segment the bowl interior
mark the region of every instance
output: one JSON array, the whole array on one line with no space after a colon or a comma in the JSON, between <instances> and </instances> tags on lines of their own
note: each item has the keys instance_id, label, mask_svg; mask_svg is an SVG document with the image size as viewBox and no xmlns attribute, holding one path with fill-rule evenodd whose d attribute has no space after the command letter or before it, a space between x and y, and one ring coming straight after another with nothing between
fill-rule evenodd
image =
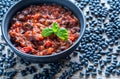
<instances>
[{"instance_id":1,"label":"bowl interior","mask_svg":"<svg viewBox=\"0 0 120 79\"><path fill-rule=\"evenodd\" d=\"M85 20L83 15L81 11L76 5L75 7L75 3L74 5L71 1L67 0L62 1L58 0L24 0L23 2L23 0L19 2L10 8L6 14L3 20L2 25L2 32L5 39L5 40L11 48L19 53L21 53L20 51L16 49L9 39L8 31L9 29L10 22L12 18L17 12L22 10L27 7L31 5L40 5L45 3L48 4L57 4L63 6L63 7L68 9L72 11L75 16L79 19L80 25L80 35L79 37L73 45L66 50L62 52L58 53L54 55L42 56L41 57L49 57L47 56L51 57L49 56L54 56L58 54L59 54L63 53L67 51L73 47L78 43L80 42L81 37L82 37L85 30ZM32 57L32 55L26 54L22 54L26 56ZM39 57L41 56L34 56L35 57Z\"/></svg>"}]
</instances>

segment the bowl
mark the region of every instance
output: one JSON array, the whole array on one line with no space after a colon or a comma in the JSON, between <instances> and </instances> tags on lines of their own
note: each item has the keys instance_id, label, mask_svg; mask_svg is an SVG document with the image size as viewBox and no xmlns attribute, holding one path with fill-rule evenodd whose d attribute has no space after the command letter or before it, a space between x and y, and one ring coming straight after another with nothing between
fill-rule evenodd
<instances>
[{"instance_id":1,"label":"bowl","mask_svg":"<svg viewBox=\"0 0 120 79\"><path fill-rule=\"evenodd\" d=\"M46 63L57 62L61 60L62 59L63 59L71 54L79 45L81 39L84 33L86 27L85 20L84 16L82 12L72 1L68 0L62 0L64 1L58 0L22 0L20 1L15 4L8 10L3 19L2 24L2 33L4 38L6 42L14 52L17 55L26 61L28 61L38 63ZM27 7L31 5L36 5L45 4L43 3L48 4L55 4L60 5L68 9L73 12L73 13L78 19L80 23L80 35L76 41L74 42L72 46L71 46L67 49L58 53L50 55L40 56L32 55L24 53L17 49L12 43L9 38L8 32L10 27L10 22L12 18L17 12L22 10Z\"/></svg>"}]
</instances>

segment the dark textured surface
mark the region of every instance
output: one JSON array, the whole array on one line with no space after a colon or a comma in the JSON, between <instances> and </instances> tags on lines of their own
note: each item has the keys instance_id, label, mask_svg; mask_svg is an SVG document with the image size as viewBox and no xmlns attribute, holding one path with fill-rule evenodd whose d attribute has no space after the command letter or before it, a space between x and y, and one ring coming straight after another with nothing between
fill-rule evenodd
<instances>
[{"instance_id":1,"label":"dark textured surface","mask_svg":"<svg viewBox=\"0 0 120 79\"><path fill-rule=\"evenodd\" d=\"M18 58L4 42L1 35L0 48L0 78L5 79L70 79L68 78L75 79L87 79L85 78L92 79L119 79L120 75L120 63L119 59L120 49L120 0L109 0L104 2L99 0L76 0L75 4L84 11L84 15L86 16L87 24L87 28L85 32L85 34L78 48L71 55L66 58L66 62L62 62L47 64L35 64L28 62L23 61L22 59ZM18 1L16 0L0 0L0 24L1 26L1 21L3 16L9 7L16 2Z\"/></svg>"}]
</instances>

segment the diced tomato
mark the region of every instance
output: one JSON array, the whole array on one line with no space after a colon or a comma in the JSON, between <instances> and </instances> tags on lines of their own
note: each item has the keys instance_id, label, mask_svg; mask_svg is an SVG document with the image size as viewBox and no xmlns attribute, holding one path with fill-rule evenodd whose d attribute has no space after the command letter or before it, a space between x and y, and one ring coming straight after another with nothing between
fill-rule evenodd
<instances>
[{"instance_id":1,"label":"diced tomato","mask_svg":"<svg viewBox=\"0 0 120 79\"><path fill-rule=\"evenodd\" d=\"M48 51L44 50L40 52L39 51L39 56L42 56L47 54L47 52Z\"/></svg>"},{"instance_id":2,"label":"diced tomato","mask_svg":"<svg viewBox=\"0 0 120 79\"><path fill-rule=\"evenodd\" d=\"M25 42L23 42L21 43L19 44L24 47L25 46Z\"/></svg>"},{"instance_id":3,"label":"diced tomato","mask_svg":"<svg viewBox=\"0 0 120 79\"><path fill-rule=\"evenodd\" d=\"M79 34L80 33L74 33L76 34L71 34L69 37L69 39L73 42L78 38Z\"/></svg>"},{"instance_id":4,"label":"diced tomato","mask_svg":"<svg viewBox=\"0 0 120 79\"><path fill-rule=\"evenodd\" d=\"M33 14L33 18L36 20L40 18L40 14L38 13L34 15Z\"/></svg>"},{"instance_id":5,"label":"diced tomato","mask_svg":"<svg viewBox=\"0 0 120 79\"><path fill-rule=\"evenodd\" d=\"M48 39L45 43L45 46L49 47L52 46L52 42L49 40Z\"/></svg>"},{"instance_id":6,"label":"diced tomato","mask_svg":"<svg viewBox=\"0 0 120 79\"><path fill-rule=\"evenodd\" d=\"M23 25L19 22L16 22L15 25L17 27L19 27Z\"/></svg>"},{"instance_id":7,"label":"diced tomato","mask_svg":"<svg viewBox=\"0 0 120 79\"><path fill-rule=\"evenodd\" d=\"M39 50L44 50L45 49L44 46L39 46Z\"/></svg>"},{"instance_id":8,"label":"diced tomato","mask_svg":"<svg viewBox=\"0 0 120 79\"><path fill-rule=\"evenodd\" d=\"M36 40L41 41L45 38L40 34L36 34L35 37Z\"/></svg>"},{"instance_id":9,"label":"diced tomato","mask_svg":"<svg viewBox=\"0 0 120 79\"><path fill-rule=\"evenodd\" d=\"M17 34L18 33L20 32L20 28L17 27L16 30Z\"/></svg>"},{"instance_id":10,"label":"diced tomato","mask_svg":"<svg viewBox=\"0 0 120 79\"><path fill-rule=\"evenodd\" d=\"M31 15L27 15L27 19L30 19L31 17Z\"/></svg>"},{"instance_id":11,"label":"diced tomato","mask_svg":"<svg viewBox=\"0 0 120 79\"><path fill-rule=\"evenodd\" d=\"M41 24L39 23L34 24L37 26L41 26Z\"/></svg>"},{"instance_id":12,"label":"diced tomato","mask_svg":"<svg viewBox=\"0 0 120 79\"><path fill-rule=\"evenodd\" d=\"M62 20L61 19L57 19L57 22L60 23L61 23Z\"/></svg>"},{"instance_id":13,"label":"diced tomato","mask_svg":"<svg viewBox=\"0 0 120 79\"><path fill-rule=\"evenodd\" d=\"M43 40L44 38L41 34L38 36L39 40Z\"/></svg>"},{"instance_id":14,"label":"diced tomato","mask_svg":"<svg viewBox=\"0 0 120 79\"><path fill-rule=\"evenodd\" d=\"M23 52L28 53L32 51L32 47L23 47L22 50Z\"/></svg>"},{"instance_id":15,"label":"diced tomato","mask_svg":"<svg viewBox=\"0 0 120 79\"><path fill-rule=\"evenodd\" d=\"M48 17L46 15L42 15L42 17L46 19Z\"/></svg>"},{"instance_id":16,"label":"diced tomato","mask_svg":"<svg viewBox=\"0 0 120 79\"><path fill-rule=\"evenodd\" d=\"M49 25L48 21L45 21L45 25L48 26Z\"/></svg>"},{"instance_id":17,"label":"diced tomato","mask_svg":"<svg viewBox=\"0 0 120 79\"><path fill-rule=\"evenodd\" d=\"M31 22L36 23L38 21L36 19L32 19Z\"/></svg>"},{"instance_id":18,"label":"diced tomato","mask_svg":"<svg viewBox=\"0 0 120 79\"><path fill-rule=\"evenodd\" d=\"M52 14L55 14L53 15L57 17L59 15L58 11L56 11Z\"/></svg>"},{"instance_id":19,"label":"diced tomato","mask_svg":"<svg viewBox=\"0 0 120 79\"><path fill-rule=\"evenodd\" d=\"M49 55L53 53L54 49L55 48L50 47L49 49L48 47L47 54Z\"/></svg>"},{"instance_id":20,"label":"diced tomato","mask_svg":"<svg viewBox=\"0 0 120 79\"><path fill-rule=\"evenodd\" d=\"M76 40L74 36L70 36L69 39L73 42Z\"/></svg>"}]
</instances>

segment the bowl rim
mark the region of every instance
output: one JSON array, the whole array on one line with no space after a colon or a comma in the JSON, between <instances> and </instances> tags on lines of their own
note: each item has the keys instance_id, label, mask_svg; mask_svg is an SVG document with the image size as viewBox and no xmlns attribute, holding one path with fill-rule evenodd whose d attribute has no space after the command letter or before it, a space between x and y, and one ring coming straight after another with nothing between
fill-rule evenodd
<instances>
[{"instance_id":1,"label":"bowl rim","mask_svg":"<svg viewBox=\"0 0 120 79\"><path fill-rule=\"evenodd\" d=\"M79 10L82 16L84 24L83 22L83 24L84 28L83 26L83 30L80 35L77 39L70 47L65 50L61 51L61 52L49 55L40 56L36 55L33 55L22 52L15 47L11 42L8 38L7 40L7 37L9 38L10 37L5 35L5 33L4 28L5 30L4 25L5 27L4 23L6 19L8 14L12 9L13 8L21 2L24 0L20 0L22 1L19 1L11 6L5 14L2 21L2 27L1 28L2 34L4 38L4 39L6 42L15 53L20 54L26 57L28 57L32 58L30 57L35 58L46 58L50 57L57 56L64 53L68 51L76 45L81 39L82 38L86 28L86 22L85 17L82 11L81 12L81 8L80 10L77 5L72 2L73 1L67 0L67 1L75 6L77 10L78 9ZM30 5L31 5L31 4L30 3ZM64 5L63 4L63 6L64 6ZM80 20L79 19L79 21L80 21ZM79 31L79 33L80 33L80 32Z\"/></svg>"}]
</instances>

